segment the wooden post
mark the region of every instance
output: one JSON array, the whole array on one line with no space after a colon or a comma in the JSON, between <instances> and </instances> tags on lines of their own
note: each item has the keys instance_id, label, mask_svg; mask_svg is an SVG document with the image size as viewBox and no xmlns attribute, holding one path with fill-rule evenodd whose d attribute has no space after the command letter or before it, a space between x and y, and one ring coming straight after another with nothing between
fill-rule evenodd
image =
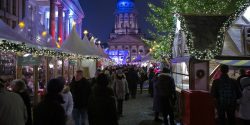
<instances>
[{"instance_id":1,"label":"wooden post","mask_svg":"<svg viewBox=\"0 0 250 125\"><path fill-rule=\"evenodd\" d=\"M17 64L16 65L16 79L21 79L22 77L22 66Z\"/></svg>"},{"instance_id":2,"label":"wooden post","mask_svg":"<svg viewBox=\"0 0 250 125\"><path fill-rule=\"evenodd\" d=\"M56 78L58 73L58 68L57 59L55 59L54 62L54 78Z\"/></svg>"},{"instance_id":3,"label":"wooden post","mask_svg":"<svg viewBox=\"0 0 250 125\"><path fill-rule=\"evenodd\" d=\"M49 57L45 57L46 61L45 62L45 73L46 71L45 76L45 85L50 79L50 72L49 61Z\"/></svg>"},{"instance_id":4,"label":"wooden post","mask_svg":"<svg viewBox=\"0 0 250 125\"><path fill-rule=\"evenodd\" d=\"M62 71L61 72L61 76L64 77L64 59L60 60L62 61L61 69Z\"/></svg>"},{"instance_id":5,"label":"wooden post","mask_svg":"<svg viewBox=\"0 0 250 125\"><path fill-rule=\"evenodd\" d=\"M34 80L34 105L37 105L39 100L38 99L38 74L39 76L38 71L38 67L39 66L35 65L33 67L33 72L34 78L33 76Z\"/></svg>"},{"instance_id":6,"label":"wooden post","mask_svg":"<svg viewBox=\"0 0 250 125\"><path fill-rule=\"evenodd\" d=\"M68 70L67 78L68 76L67 80L68 78L68 83L72 82L69 80L71 80L70 77L70 72L71 74L70 69L70 62L68 58L68 68L67 66ZM73 73L74 73L74 72L73 71Z\"/></svg>"},{"instance_id":7,"label":"wooden post","mask_svg":"<svg viewBox=\"0 0 250 125\"><path fill-rule=\"evenodd\" d=\"M16 79L18 79L22 78L22 66L18 64L18 60L19 62L18 57L17 55L16 57Z\"/></svg>"}]
</instances>

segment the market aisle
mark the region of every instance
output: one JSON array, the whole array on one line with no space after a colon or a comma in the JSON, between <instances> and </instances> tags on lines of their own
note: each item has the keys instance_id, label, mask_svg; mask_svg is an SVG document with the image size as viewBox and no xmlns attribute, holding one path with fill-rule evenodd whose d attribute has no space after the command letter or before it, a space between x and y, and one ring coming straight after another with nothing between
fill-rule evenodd
<instances>
[{"instance_id":1,"label":"market aisle","mask_svg":"<svg viewBox=\"0 0 250 125\"><path fill-rule=\"evenodd\" d=\"M146 92L143 94L137 94L137 98L135 99L129 99L129 100L124 102L124 110L123 114L124 116L120 118L119 123L119 125L161 125L161 123L157 123L153 122L153 112L152 110L153 100Z\"/></svg>"}]
</instances>

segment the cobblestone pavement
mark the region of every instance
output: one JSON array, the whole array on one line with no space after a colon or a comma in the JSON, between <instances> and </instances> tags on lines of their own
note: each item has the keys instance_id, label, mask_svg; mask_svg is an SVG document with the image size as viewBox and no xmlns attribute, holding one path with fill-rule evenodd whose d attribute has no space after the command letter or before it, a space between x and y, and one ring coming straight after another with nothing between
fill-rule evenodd
<instances>
[{"instance_id":1,"label":"cobblestone pavement","mask_svg":"<svg viewBox=\"0 0 250 125\"><path fill-rule=\"evenodd\" d=\"M161 125L161 123L157 123L153 121L154 117L152 109L153 105L153 100L148 94L144 93L145 94L137 94L137 98L135 99L131 99L131 97L128 101L124 101L123 113L123 117L120 117L119 121L119 125Z\"/></svg>"}]
</instances>

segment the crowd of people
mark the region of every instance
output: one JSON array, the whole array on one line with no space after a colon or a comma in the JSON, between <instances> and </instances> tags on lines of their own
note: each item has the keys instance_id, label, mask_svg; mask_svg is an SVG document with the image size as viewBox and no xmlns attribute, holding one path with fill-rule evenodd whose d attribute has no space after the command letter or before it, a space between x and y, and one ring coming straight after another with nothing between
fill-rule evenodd
<instances>
[{"instance_id":1,"label":"crowd of people","mask_svg":"<svg viewBox=\"0 0 250 125\"><path fill-rule=\"evenodd\" d=\"M221 74L219 78L214 80L212 84L211 93L215 100L215 104L217 111L218 121L219 119L219 125L236 125L236 111L238 111L239 115L239 117L241 120L242 125L250 125L250 71L247 71L247 72L243 69L240 70L240 75L236 80L232 78L230 78L228 74L229 70L229 66L225 65L221 65L220 70Z\"/></svg>"},{"instance_id":2,"label":"crowd of people","mask_svg":"<svg viewBox=\"0 0 250 125\"><path fill-rule=\"evenodd\" d=\"M164 123L164 125L175 125L174 109L175 111L177 97L175 87L175 82L169 69L165 67L156 72L153 68L147 69L144 67L128 66L117 66L107 67L102 70L97 69L95 78L89 79L83 78L83 70L77 70L76 73L70 83L66 83L66 80L62 77L53 78L45 85L46 93L39 104L32 106L25 81L20 79L14 80L8 83L0 78L0 125L88 125L118 125L118 122L124 115L123 109L124 101L137 98L137 94L142 94L144 90L144 84L148 82L148 93L153 99L154 121L157 122L159 121ZM241 70L241 75L236 81L228 76L229 67L223 64L220 69L221 70L221 74L219 78L213 81L211 90L211 94L215 99L218 116L221 125L226 125L226 116L228 119L230 125L235 125L235 112L238 106L239 113L244 125L249 125L250 117L250 99L250 71ZM6 84L10 85L10 89L6 89ZM159 119L161 113L163 120Z\"/></svg>"}]
</instances>

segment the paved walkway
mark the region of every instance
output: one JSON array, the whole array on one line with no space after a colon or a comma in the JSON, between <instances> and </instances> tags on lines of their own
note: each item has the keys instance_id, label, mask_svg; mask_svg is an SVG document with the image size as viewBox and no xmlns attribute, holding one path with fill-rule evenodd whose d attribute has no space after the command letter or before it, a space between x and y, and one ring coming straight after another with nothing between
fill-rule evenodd
<instances>
[{"instance_id":1,"label":"paved walkway","mask_svg":"<svg viewBox=\"0 0 250 125\"><path fill-rule=\"evenodd\" d=\"M129 99L129 100L124 102L124 109L123 114L124 116L120 118L119 123L119 125L161 125L161 123L158 123L153 121L154 117L152 109L153 105L153 99L147 94L137 94L137 98L135 99Z\"/></svg>"}]
</instances>

